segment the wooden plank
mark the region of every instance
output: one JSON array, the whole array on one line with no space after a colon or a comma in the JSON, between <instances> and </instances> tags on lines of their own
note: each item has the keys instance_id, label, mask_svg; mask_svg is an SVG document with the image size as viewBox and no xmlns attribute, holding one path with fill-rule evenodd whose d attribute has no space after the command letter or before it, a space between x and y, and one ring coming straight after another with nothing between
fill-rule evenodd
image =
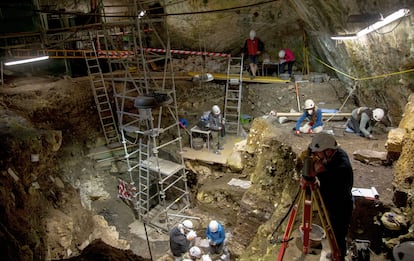
<instances>
[{"instance_id":1,"label":"wooden plank","mask_svg":"<svg viewBox=\"0 0 414 261\"><path fill-rule=\"evenodd\" d=\"M275 116L280 117L299 117L304 113L302 112L279 112L275 114L277 115ZM353 114L351 113L324 113L323 111L322 115L325 117L332 117L330 116L339 117L349 117Z\"/></svg>"},{"instance_id":2,"label":"wooden plank","mask_svg":"<svg viewBox=\"0 0 414 261\"><path fill-rule=\"evenodd\" d=\"M142 161L142 166L148 168L153 171L158 172L158 170L159 170L161 174L168 176L172 175L183 169L183 166L179 164L160 158L157 159L156 157L151 157L147 160Z\"/></svg>"},{"instance_id":3,"label":"wooden plank","mask_svg":"<svg viewBox=\"0 0 414 261\"><path fill-rule=\"evenodd\" d=\"M257 76L254 78L249 77L251 76L243 76L242 79L243 82L247 82L264 83L287 83L291 81L289 80L283 80L277 77L267 76ZM210 73L214 76L214 80L227 80L227 74L215 73ZM189 72L188 75L193 76L201 74L201 72ZM228 76L231 78L235 78L239 79L239 75L237 74L232 74Z\"/></svg>"}]
</instances>

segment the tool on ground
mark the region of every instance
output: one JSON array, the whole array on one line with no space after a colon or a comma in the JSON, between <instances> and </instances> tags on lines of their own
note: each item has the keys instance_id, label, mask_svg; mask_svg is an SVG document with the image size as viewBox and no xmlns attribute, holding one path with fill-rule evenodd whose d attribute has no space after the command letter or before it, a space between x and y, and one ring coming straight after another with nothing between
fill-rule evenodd
<instances>
[{"instance_id":1,"label":"tool on ground","mask_svg":"<svg viewBox=\"0 0 414 261\"><path fill-rule=\"evenodd\" d=\"M310 81L307 80L297 80L299 81L295 81L295 91L297 103L299 113L301 110L300 102L299 87L299 83L306 83Z\"/></svg>"},{"instance_id":2,"label":"tool on ground","mask_svg":"<svg viewBox=\"0 0 414 261\"><path fill-rule=\"evenodd\" d=\"M291 235L292 230L298 210L299 204L303 203L302 223L300 228L303 232L303 245L302 252L305 256L309 251L309 236L312 225L312 212L313 206L316 206L321 222L327 236L329 244L331 249L333 261L339 261L341 255L333 230L328 214L319 190L316 177L313 169L312 158L308 155L304 161L304 166L302 171L302 175L300 187L300 190L295 198L294 203L288 213L290 212L290 216L288 222L281 244L278 256L278 261L282 261L290 240L292 240Z\"/></svg>"}]
</instances>

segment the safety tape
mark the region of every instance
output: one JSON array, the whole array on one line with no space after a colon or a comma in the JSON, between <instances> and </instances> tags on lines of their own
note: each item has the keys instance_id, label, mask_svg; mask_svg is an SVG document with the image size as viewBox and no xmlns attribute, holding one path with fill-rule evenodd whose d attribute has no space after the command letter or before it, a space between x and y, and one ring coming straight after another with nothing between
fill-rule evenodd
<instances>
[{"instance_id":1,"label":"safety tape","mask_svg":"<svg viewBox=\"0 0 414 261\"><path fill-rule=\"evenodd\" d=\"M181 50L170 50L170 53L178 54L193 55L200 55L218 57L231 57L231 54L222 53L210 52L191 51ZM117 57L121 56L122 57L126 57L129 55L134 55L134 51L109 51L111 50L106 51L102 50L98 50L98 55L107 55L111 57ZM166 53L166 50L161 48L143 48L143 50L147 52L151 52Z\"/></svg>"}]
</instances>

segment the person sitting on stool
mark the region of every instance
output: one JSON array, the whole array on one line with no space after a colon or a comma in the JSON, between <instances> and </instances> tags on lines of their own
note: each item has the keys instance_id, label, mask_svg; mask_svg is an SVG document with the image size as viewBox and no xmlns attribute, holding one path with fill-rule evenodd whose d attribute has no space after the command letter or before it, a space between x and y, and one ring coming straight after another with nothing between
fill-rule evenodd
<instances>
[{"instance_id":1,"label":"person sitting on stool","mask_svg":"<svg viewBox=\"0 0 414 261\"><path fill-rule=\"evenodd\" d=\"M225 130L225 121L221 115L221 111L218 105L214 105L209 115L209 127L213 132L217 133L217 146L215 150L213 151L217 154L221 153L219 151L219 150L223 150L223 146L220 144L220 140L223 136L224 138ZM214 136L213 139L214 141Z\"/></svg>"}]
</instances>

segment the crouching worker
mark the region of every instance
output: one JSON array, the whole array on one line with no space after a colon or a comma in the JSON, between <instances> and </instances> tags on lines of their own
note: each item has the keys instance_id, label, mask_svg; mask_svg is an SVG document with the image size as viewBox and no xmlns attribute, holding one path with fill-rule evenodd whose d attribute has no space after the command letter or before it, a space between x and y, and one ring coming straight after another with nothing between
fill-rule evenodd
<instances>
[{"instance_id":1,"label":"crouching worker","mask_svg":"<svg viewBox=\"0 0 414 261\"><path fill-rule=\"evenodd\" d=\"M192 246L186 255L183 261L212 261L208 254L204 254L203 256L202 250L199 247L195 246Z\"/></svg>"},{"instance_id":2,"label":"crouching worker","mask_svg":"<svg viewBox=\"0 0 414 261\"><path fill-rule=\"evenodd\" d=\"M193 229L193 223L189 220L184 220L184 221L173 228L170 233L170 249L174 257L174 261L181 261L183 260L183 256L189 249L193 241L197 237L195 231L191 229Z\"/></svg>"},{"instance_id":3,"label":"crouching worker","mask_svg":"<svg viewBox=\"0 0 414 261\"><path fill-rule=\"evenodd\" d=\"M373 127L384 118L384 110L380 108L373 109L366 107L360 107L353 110L351 117L348 121L346 127L347 127L346 131L357 134L363 137L370 139L374 139L372 132Z\"/></svg>"},{"instance_id":4,"label":"crouching worker","mask_svg":"<svg viewBox=\"0 0 414 261\"><path fill-rule=\"evenodd\" d=\"M313 100L309 99L305 101L304 111L300 118L297 121L295 128L295 132L298 136L301 133L307 133L309 134L322 132L323 128L322 111L315 104ZM301 127L302 122L305 121L306 118L307 122Z\"/></svg>"},{"instance_id":5,"label":"crouching worker","mask_svg":"<svg viewBox=\"0 0 414 261\"><path fill-rule=\"evenodd\" d=\"M209 241L209 247L211 256L212 255L221 255L220 259L224 261L229 261L230 259L230 254L226 246L225 245L225 232L224 228L221 223L215 220L211 220L206 230L206 236Z\"/></svg>"}]
</instances>

